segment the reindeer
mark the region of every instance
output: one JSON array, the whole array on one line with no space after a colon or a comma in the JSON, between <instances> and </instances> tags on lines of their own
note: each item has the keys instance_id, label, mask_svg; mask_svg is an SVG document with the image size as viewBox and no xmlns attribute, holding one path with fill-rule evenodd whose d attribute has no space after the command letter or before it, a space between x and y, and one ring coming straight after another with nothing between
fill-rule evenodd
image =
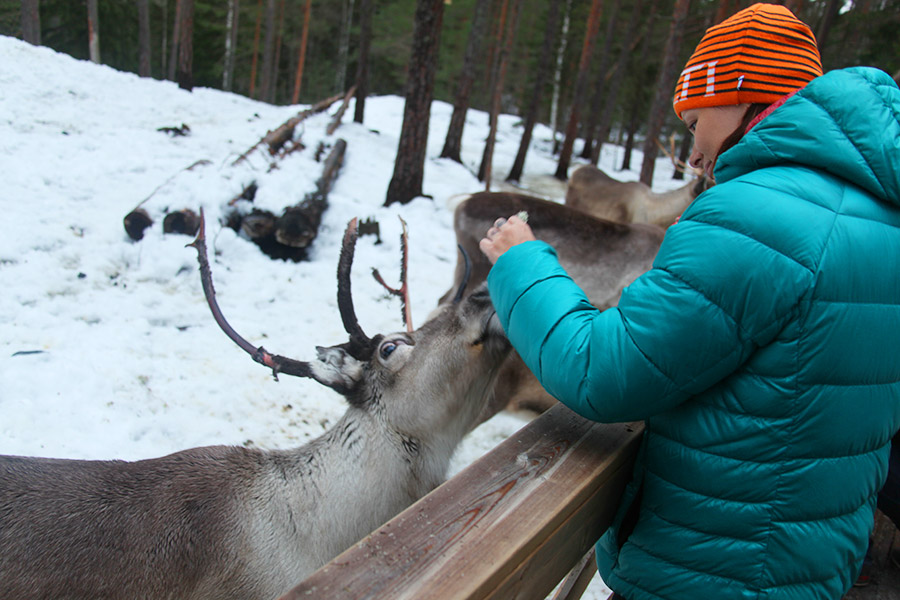
<instances>
[{"instance_id":1,"label":"reindeer","mask_svg":"<svg viewBox=\"0 0 900 600\"><path fill-rule=\"evenodd\" d=\"M650 268L664 236L664 229L654 225L621 223L592 217L558 203L515 193L501 192L481 192L470 195L458 205L454 214L454 226L457 242L464 252L457 264L452 288L439 300L439 308L450 300L462 281L468 280L473 286L486 280L491 265L477 245L498 217L505 217L524 211L537 238L546 242L555 248L562 266L587 294L593 305L602 310L616 305L623 289ZM503 409L543 412L556 401L546 393L518 356L513 352L501 368L493 403L489 404L481 419L486 419Z\"/></svg>"},{"instance_id":2,"label":"reindeer","mask_svg":"<svg viewBox=\"0 0 900 600\"><path fill-rule=\"evenodd\" d=\"M625 182L612 178L601 170L591 165L584 165L573 172L566 191L565 205L598 218L624 223L646 223L668 228L684 211L697 196L708 188L708 182L704 176L677 189L661 193L655 193L646 185L640 182Z\"/></svg>"},{"instance_id":3,"label":"reindeer","mask_svg":"<svg viewBox=\"0 0 900 600\"><path fill-rule=\"evenodd\" d=\"M346 232L338 270L338 305L349 342L318 350L316 361L300 362L253 347L227 325L215 300L202 228L193 245L198 249L204 290L217 321L240 346L278 373L312 378L342 394L350 404L344 416L326 433L298 449L273 451L221 446L189 449L163 457L134 462L65 460L10 456L0 457L0 598L135 599L274 599L442 482L455 447L472 427L491 394L496 372L510 349L484 288L473 292L446 306L418 329L368 337L358 325L352 302L349 276L356 236L355 218Z\"/></svg>"}]
</instances>

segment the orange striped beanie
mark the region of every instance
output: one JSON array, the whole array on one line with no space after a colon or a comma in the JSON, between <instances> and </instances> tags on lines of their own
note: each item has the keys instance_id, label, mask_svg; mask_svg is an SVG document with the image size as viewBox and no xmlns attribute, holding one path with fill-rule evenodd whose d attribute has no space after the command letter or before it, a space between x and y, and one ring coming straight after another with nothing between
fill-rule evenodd
<instances>
[{"instance_id":1,"label":"orange striped beanie","mask_svg":"<svg viewBox=\"0 0 900 600\"><path fill-rule=\"evenodd\" d=\"M683 111L693 108L734 105L745 103L772 103L784 96L804 87L808 82L823 74L820 57L815 38L809 27L793 15L790 10L780 5L757 3L707 30L681 74L675 89L673 103L676 114L681 118Z\"/></svg>"}]
</instances>

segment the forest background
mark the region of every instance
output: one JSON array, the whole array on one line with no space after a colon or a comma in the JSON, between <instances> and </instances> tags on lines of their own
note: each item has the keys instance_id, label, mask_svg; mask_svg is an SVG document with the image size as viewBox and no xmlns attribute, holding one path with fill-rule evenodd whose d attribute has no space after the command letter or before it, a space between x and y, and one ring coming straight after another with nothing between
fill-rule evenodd
<instances>
[{"instance_id":1,"label":"forest background","mask_svg":"<svg viewBox=\"0 0 900 600\"><path fill-rule=\"evenodd\" d=\"M690 140L670 109L673 72L684 64L706 28L752 3L738 0L192 0L190 85L228 90L275 104L312 103L346 91L358 81L361 54L366 58L366 94L404 96L419 76L409 72L417 20L439 11L441 17L430 25L439 45L433 61L433 98L459 104L466 59L476 36L471 92L465 103L473 108L523 116L534 105L535 119L560 131L559 141L566 139L566 125L572 121L582 142L574 151L586 158L600 154L595 139L629 146L648 135L682 159L687 156ZM77 58L94 60L118 69L161 79L176 79L178 8L188 0L0 0L0 34L48 46ZM784 3L814 29L827 70L855 65L872 65L900 78L900 0L790 0ZM556 175L565 180L570 157L566 154ZM148 26L141 33L139 14Z\"/></svg>"}]
</instances>

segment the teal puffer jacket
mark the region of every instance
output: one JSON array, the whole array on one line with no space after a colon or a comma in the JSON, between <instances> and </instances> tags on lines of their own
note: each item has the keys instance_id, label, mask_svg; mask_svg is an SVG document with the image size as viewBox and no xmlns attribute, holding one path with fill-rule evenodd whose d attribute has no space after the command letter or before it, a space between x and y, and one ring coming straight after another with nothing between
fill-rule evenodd
<instances>
[{"instance_id":1,"label":"teal puffer jacket","mask_svg":"<svg viewBox=\"0 0 900 600\"><path fill-rule=\"evenodd\" d=\"M585 417L604 422L646 420L645 434L633 477L612 526L597 544L597 559L604 582L628 599L838 599L852 585L861 566L873 520L876 495L886 478L890 439L900 426L900 90L885 73L871 68L832 71L812 82L766 118L717 161L717 186L699 196L667 234L652 269L625 290L617 308L598 313L558 264L553 249L539 241L513 247L499 259L489 275L489 289L500 319L517 351L551 394Z\"/></svg>"}]
</instances>

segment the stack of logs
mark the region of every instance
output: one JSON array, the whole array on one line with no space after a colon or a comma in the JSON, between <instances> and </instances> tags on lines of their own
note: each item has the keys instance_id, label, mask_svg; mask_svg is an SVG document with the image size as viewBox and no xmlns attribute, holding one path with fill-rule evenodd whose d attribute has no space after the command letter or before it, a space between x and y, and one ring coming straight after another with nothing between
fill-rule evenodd
<instances>
[{"instance_id":1,"label":"stack of logs","mask_svg":"<svg viewBox=\"0 0 900 600\"><path fill-rule=\"evenodd\" d=\"M300 203L285 208L281 216L254 207L248 214L235 207L226 216L226 225L255 242L263 252L274 258L298 261L305 259L308 247L316 237L327 203L327 198L342 164L347 145L345 140L337 139L324 163L322 176L317 180L314 190L306 195ZM299 122L312 115L322 112L343 96L339 95L324 100L301 112L267 134L231 164L236 165L246 160L253 151L265 145L271 156L282 156L302 148L302 144L294 139L294 131ZM179 233L194 236L199 229L200 219L196 211L187 208L166 213L163 222L164 233ZM142 206L148 197L124 217L123 225L131 240L141 240L146 229L152 226L154 220ZM252 203L258 188L255 180L227 204L233 208L242 200ZM352 88L344 97L344 101L325 132L330 136L337 127L356 88ZM327 149L322 143L316 152L317 159ZM189 170L210 161L198 161L184 170Z\"/></svg>"}]
</instances>

